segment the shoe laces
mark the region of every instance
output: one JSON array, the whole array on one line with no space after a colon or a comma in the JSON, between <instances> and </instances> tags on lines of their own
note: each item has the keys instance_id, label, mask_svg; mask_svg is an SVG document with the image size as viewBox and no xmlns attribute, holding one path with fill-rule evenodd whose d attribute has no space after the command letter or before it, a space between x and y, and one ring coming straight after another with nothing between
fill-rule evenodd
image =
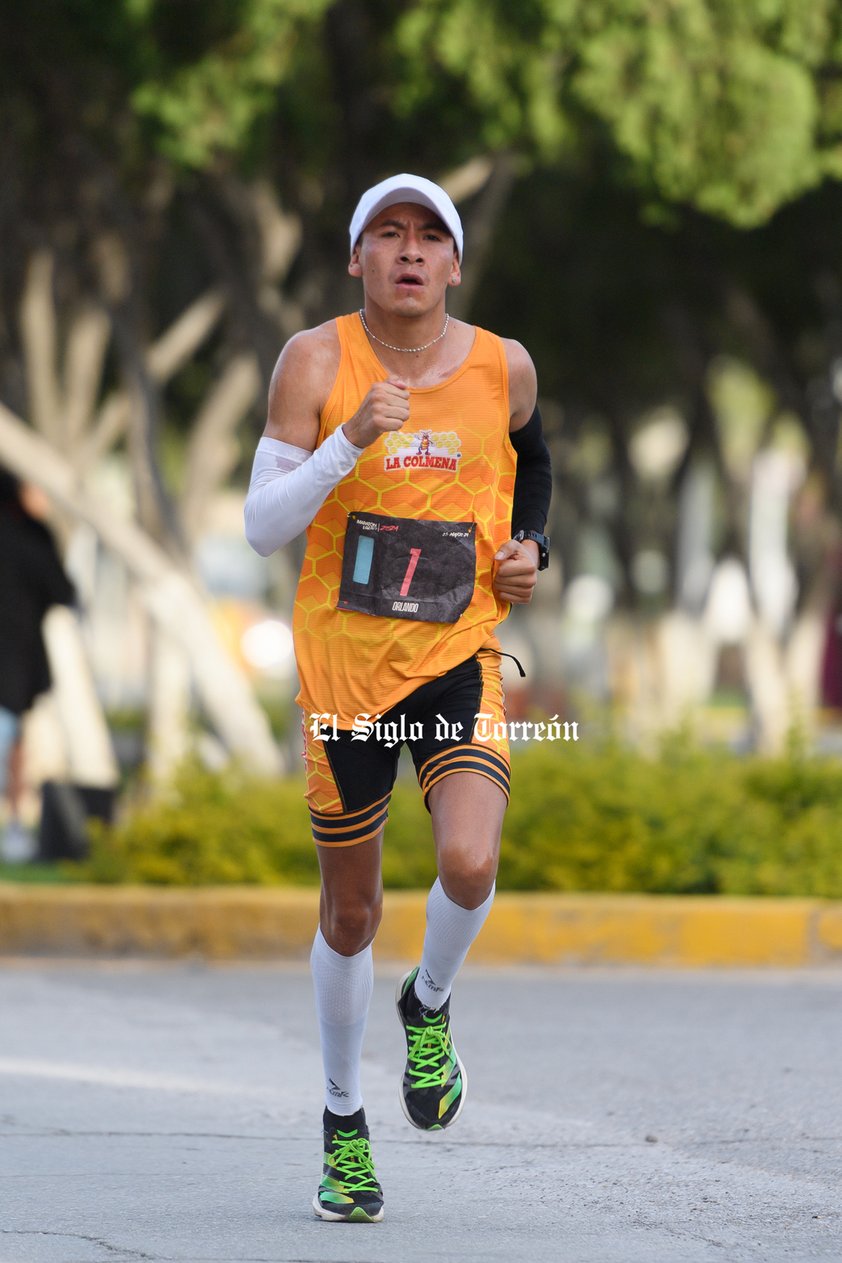
<instances>
[{"instance_id":1,"label":"shoe laces","mask_svg":"<svg viewBox=\"0 0 842 1263\"><path fill-rule=\"evenodd\" d=\"M346 1186L353 1192L378 1191L379 1187L375 1173L369 1140L357 1132L345 1133L336 1130L333 1136L333 1145L331 1153L327 1155L329 1164L342 1178Z\"/></svg>"},{"instance_id":2,"label":"shoe laces","mask_svg":"<svg viewBox=\"0 0 842 1263\"><path fill-rule=\"evenodd\" d=\"M407 1024L409 1069L416 1089L436 1088L441 1087L446 1077L445 1070L449 1071L454 1062L449 1024L445 1015L440 1013L433 1019L420 1025Z\"/></svg>"}]
</instances>

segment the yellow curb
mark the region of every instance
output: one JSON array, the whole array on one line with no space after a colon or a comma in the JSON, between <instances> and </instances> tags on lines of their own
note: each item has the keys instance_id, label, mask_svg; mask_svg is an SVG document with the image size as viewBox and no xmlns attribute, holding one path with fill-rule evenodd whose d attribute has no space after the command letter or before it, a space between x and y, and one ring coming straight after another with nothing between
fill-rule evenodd
<instances>
[{"instance_id":1,"label":"yellow curb","mask_svg":"<svg viewBox=\"0 0 842 1263\"><path fill-rule=\"evenodd\" d=\"M627 964L685 967L805 966L842 962L842 905L809 899L767 899L583 894L577 895L499 893L489 920L471 951L471 962L494 964ZM0 954L40 954L177 957L196 955L210 959L307 959L318 917L318 891L240 887L189 889L93 886L43 887L0 883ZM424 932L426 893L393 891L386 894L383 921L376 940L377 954L384 959L413 961L418 956Z\"/></svg>"},{"instance_id":2,"label":"yellow curb","mask_svg":"<svg viewBox=\"0 0 842 1263\"><path fill-rule=\"evenodd\" d=\"M798 966L816 963L811 928L817 905L809 900L767 900L642 896L536 895L524 897L502 895L494 906L495 930L479 939L471 957L496 962L509 959L538 963L617 964L625 963L682 966Z\"/></svg>"},{"instance_id":3,"label":"yellow curb","mask_svg":"<svg viewBox=\"0 0 842 1263\"><path fill-rule=\"evenodd\" d=\"M816 936L819 949L828 955L838 954L842 956L842 905L836 904L825 905L819 912L816 921Z\"/></svg>"},{"instance_id":4,"label":"yellow curb","mask_svg":"<svg viewBox=\"0 0 842 1263\"><path fill-rule=\"evenodd\" d=\"M318 892L253 888L166 889L135 886L26 887L0 883L0 952L161 956L174 957L198 954L212 959L263 958L305 959L309 952L318 915Z\"/></svg>"}]
</instances>

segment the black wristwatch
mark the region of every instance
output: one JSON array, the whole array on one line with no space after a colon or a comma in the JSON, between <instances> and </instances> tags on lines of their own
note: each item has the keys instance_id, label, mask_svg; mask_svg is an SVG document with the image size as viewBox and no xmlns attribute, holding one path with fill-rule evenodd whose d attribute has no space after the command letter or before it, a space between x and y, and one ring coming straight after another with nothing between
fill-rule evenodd
<instances>
[{"instance_id":1,"label":"black wristwatch","mask_svg":"<svg viewBox=\"0 0 842 1263\"><path fill-rule=\"evenodd\" d=\"M548 567L549 559L550 537L531 530L520 530L514 534L512 538L517 541L532 540L538 544L539 554L538 570L543 571Z\"/></svg>"}]
</instances>

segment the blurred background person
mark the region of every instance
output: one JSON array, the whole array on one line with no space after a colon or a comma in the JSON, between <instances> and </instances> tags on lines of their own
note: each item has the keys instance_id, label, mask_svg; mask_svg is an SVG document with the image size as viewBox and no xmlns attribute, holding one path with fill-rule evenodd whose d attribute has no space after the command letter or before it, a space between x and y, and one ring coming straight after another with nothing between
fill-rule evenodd
<instances>
[{"instance_id":1,"label":"blurred background person","mask_svg":"<svg viewBox=\"0 0 842 1263\"><path fill-rule=\"evenodd\" d=\"M0 837L0 856L11 863L33 859L36 843L23 824L20 813L23 785L21 734L22 719L39 696L50 688L51 678L42 629L43 618L50 606L74 603L75 590L65 572L53 536L42 519L43 509L38 494L22 486L12 474L0 467L0 796L5 801L5 828Z\"/></svg>"}]
</instances>

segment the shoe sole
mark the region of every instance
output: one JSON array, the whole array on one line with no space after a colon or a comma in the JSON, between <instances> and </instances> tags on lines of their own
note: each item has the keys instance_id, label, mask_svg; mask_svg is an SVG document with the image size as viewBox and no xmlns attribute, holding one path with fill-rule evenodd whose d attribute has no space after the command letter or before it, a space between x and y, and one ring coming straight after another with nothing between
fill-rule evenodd
<instances>
[{"instance_id":1,"label":"shoe sole","mask_svg":"<svg viewBox=\"0 0 842 1263\"><path fill-rule=\"evenodd\" d=\"M350 1214L343 1214L326 1210L319 1202L317 1194L313 1200L312 1206L316 1216L325 1221L351 1223L376 1223L382 1221L384 1217L384 1206L376 1214L372 1215L367 1212L361 1207L355 1207Z\"/></svg>"},{"instance_id":2,"label":"shoe sole","mask_svg":"<svg viewBox=\"0 0 842 1263\"><path fill-rule=\"evenodd\" d=\"M399 1098L402 1110L407 1121L416 1129L426 1132L444 1130L454 1124L461 1114L467 1094L468 1080L466 1069L459 1056L454 1043L453 1050L462 1081L462 1090L457 1108L455 1112L446 1124L433 1124L427 1127L423 1126L413 1119L408 1110L404 1096L402 1081L399 1087ZM405 1033L405 1028L400 1007L400 1002L405 984L416 968L415 966L402 976L397 986L396 995L396 1007L399 1021Z\"/></svg>"}]
</instances>

